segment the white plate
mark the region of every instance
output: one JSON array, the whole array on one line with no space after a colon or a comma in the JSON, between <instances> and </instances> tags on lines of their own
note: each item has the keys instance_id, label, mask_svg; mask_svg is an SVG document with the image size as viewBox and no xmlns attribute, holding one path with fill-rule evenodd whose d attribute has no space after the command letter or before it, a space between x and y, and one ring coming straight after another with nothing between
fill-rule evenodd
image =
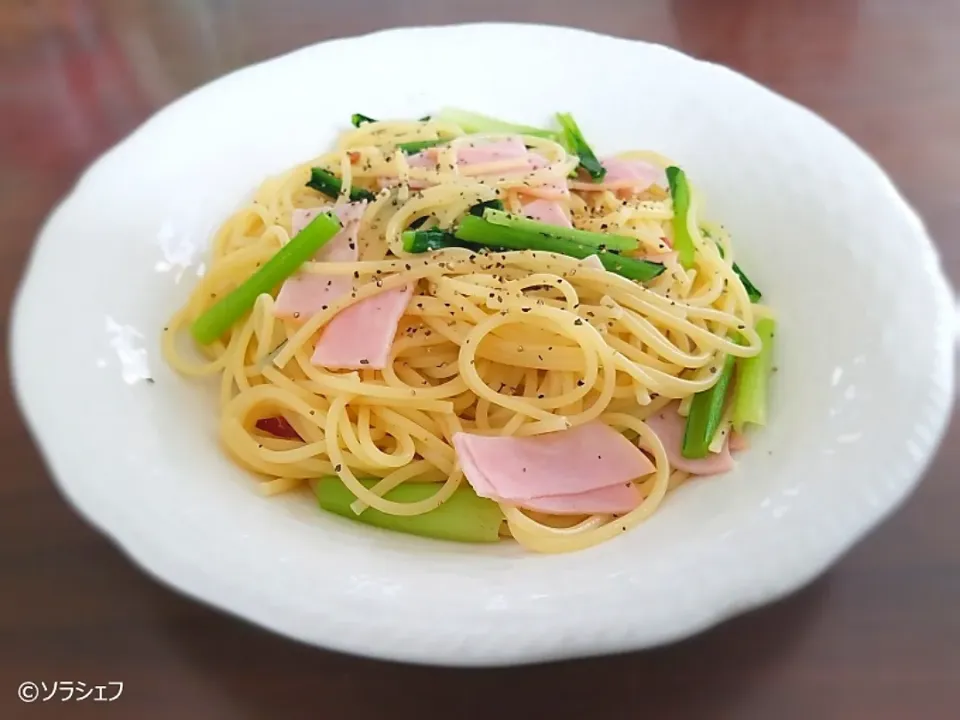
<instances>
[{"instance_id":1,"label":"white plate","mask_svg":"<svg viewBox=\"0 0 960 720\"><path fill-rule=\"evenodd\" d=\"M44 226L16 306L12 337L16 388L26 416L62 491L85 516L152 574L195 598L305 642L372 656L444 664L504 664L638 649L689 635L735 613L782 596L815 577L898 504L917 483L942 433L953 397L954 300L921 222L870 157L817 116L729 70L657 46L551 27L488 24L391 31L314 46L224 77L169 106L95 164ZM571 110L600 152L647 146L679 160L706 195L708 213L731 229L741 262L781 316L772 420L733 474L684 486L642 527L595 549L563 556L526 555L513 545L470 547L389 534L321 513L302 497L267 501L217 447L213 383L182 380L161 364L159 330L195 281L212 231L266 176L325 150L355 111L385 117L416 117L450 104L528 123L545 123L554 110ZM430 48L429 72L391 71L413 48Z\"/></svg>"}]
</instances>

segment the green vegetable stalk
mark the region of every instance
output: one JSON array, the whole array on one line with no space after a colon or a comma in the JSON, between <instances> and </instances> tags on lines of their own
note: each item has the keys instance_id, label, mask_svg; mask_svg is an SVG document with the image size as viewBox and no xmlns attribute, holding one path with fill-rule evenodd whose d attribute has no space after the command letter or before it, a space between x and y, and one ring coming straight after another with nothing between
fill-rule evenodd
<instances>
[{"instance_id":1,"label":"green vegetable stalk","mask_svg":"<svg viewBox=\"0 0 960 720\"><path fill-rule=\"evenodd\" d=\"M735 357L729 354L725 359L719 378L713 386L706 390L695 394L687 419L681 452L683 457L693 459L706 457L712 440L721 423L727 391L734 371Z\"/></svg>"},{"instance_id":2,"label":"green vegetable stalk","mask_svg":"<svg viewBox=\"0 0 960 720\"><path fill-rule=\"evenodd\" d=\"M671 166L665 169L673 202L673 222L674 248L678 253L679 260L684 268L689 269L694 266L695 247L688 228L688 215L690 203L690 191L688 182L684 171L677 167Z\"/></svg>"},{"instance_id":3,"label":"green vegetable stalk","mask_svg":"<svg viewBox=\"0 0 960 720\"><path fill-rule=\"evenodd\" d=\"M325 244L339 232L341 225L336 217L328 213L318 215L311 222L245 281L198 317L190 328L195 340L202 344L209 344L221 336L241 317L252 308L260 295L271 291L295 272Z\"/></svg>"},{"instance_id":4,"label":"green vegetable stalk","mask_svg":"<svg viewBox=\"0 0 960 720\"><path fill-rule=\"evenodd\" d=\"M481 250L482 246L458 240L452 233L439 229L430 229L426 230L405 230L401 235L404 251L417 254L454 247L458 247Z\"/></svg>"},{"instance_id":5,"label":"green vegetable stalk","mask_svg":"<svg viewBox=\"0 0 960 720\"><path fill-rule=\"evenodd\" d=\"M335 199L340 195L342 188L342 180L330 172L321 168L313 167L311 170L311 178L305 185ZM373 202L376 198L375 194L367 190L352 187L349 191L349 199L355 202L364 200Z\"/></svg>"},{"instance_id":6,"label":"green vegetable stalk","mask_svg":"<svg viewBox=\"0 0 960 720\"><path fill-rule=\"evenodd\" d=\"M753 357L740 359L738 363L737 382L732 417L734 429L740 432L747 423L765 426L767 406L767 390L772 369L775 323L774 319L762 318L756 324L755 329L761 340L762 346L760 353Z\"/></svg>"},{"instance_id":7,"label":"green vegetable stalk","mask_svg":"<svg viewBox=\"0 0 960 720\"><path fill-rule=\"evenodd\" d=\"M762 297L761 291L755 286L741 269L735 261L732 268L735 273L741 281L746 291L751 302L755 303L759 302ZM722 259L725 255L723 247L719 242L715 244ZM711 237L705 230L701 229L706 236Z\"/></svg>"},{"instance_id":8,"label":"green vegetable stalk","mask_svg":"<svg viewBox=\"0 0 960 720\"><path fill-rule=\"evenodd\" d=\"M597 158L592 149L584 137L578 125L570 113L557 113L556 117L564 132L564 143L568 151L578 156L580 165L590 176L595 181L602 181L607 171Z\"/></svg>"},{"instance_id":9,"label":"green vegetable stalk","mask_svg":"<svg viewBox=\"0 0 960 720\"><path fill-rule=\"evenodd\" d=\"M456 108L444 108L441 112L433 117L434 121L446 122L459 125L466 134L481 133L514 133L558 140L558 132L519 124L511 123L487 116Z\"/></svg>"},{"instance_id":10,"label":"green vegetable stalk","mask_svg":"<svg viewBox=\"0 0 960 720\"><path fill-rule=\"evenodd\" d=\"M741 269L736 262L734 262L732 268L743 284L749 298L752 303L756 303L760 301L762 297L761 291L753 284L745 273Z\"/></svg>"},{"instance_id":11,"label":"green vegetable stalk","mask_svg":"<svg viewBox=\"0 0 960 720\"><path fill-rule=\"evenodd\" d=\"M349 507L357 499L337 476L328 476L320 479L315 485L315 494L322 509L352 520L389 530L426 537L462 542L489 543L498 541L503 515L497 504L491 500L479 497L469 486L464 485L458 488L449 499L432 511L417 516L400 516L387 514L370 507L358 515ZM384 497L389 500L402 503L416 502L429 498L437 492L437 486L429 483L405 483L387 492ZM360 480L368 489L375 484L376 480Z\"/></svg>"},{"instance_id":12,"label":"green vegetable stalk","mask_svg":"<svg viewBox=\"0 0 960 720\"><path fill-rule=\"evenodd\" d=\"M461 221L454 235L458 240L471 242L481 246L504 248L512 250L530 250L552 252L582 259L596 254L606 270L634 280L648 281L661 274L665 269L662 264L626 257L569 239L548 236L536 231L498 225L468 214Z\"/></svg>"},{"instance_id":13,"label":"green vegetable stalk","mask_svg":"<svg viewBox=\"0 0 960 720\"><path fill-rule=\"evenodd\" d=\"M429 148L448 143L450 139L434 139L432 140L412 141L398 144L397 148L406 154L413 154Z\"/></svg>"},{"instance_id":14,"label":"green vegetable stalk","mask_svg":"<svg viewBox=\"0 0 960 720\"><path fill-rule=\"evenodd\" d=\"M369 123L377 122L375 119L358 113L354 113L351 117L351 122L354 127L359 127L364 124Z\"/></svg>"},{"instance_id":15,"label":"green vegetable stalk","mask_svg":"<svg viewBox=\"0 0 960 720\"><path fill-rule=\"evenodd\" d=\"M469 214L484 218L484 213L489 209L503 211L504 209L504 205L502 201L498 199L494 199L492 200L480 202L474 205L469 208Z\"/></svg>"},{"instance_id":16,"label":"green vegetable stalk","mask_svg":"<svg viewBox=\"0 0 960 720\"><path fill-rule=\"evenodd\" d=\"M535 232L552 237L569 239L594 248L600 248L613 251L633 251L639 247L639 240L630 237L594 232L572 228L568 228L541 222L528 218L507 213L500 210L487 209L483 214L483 219L496 225Z\"/></svg>"}]
</instances>

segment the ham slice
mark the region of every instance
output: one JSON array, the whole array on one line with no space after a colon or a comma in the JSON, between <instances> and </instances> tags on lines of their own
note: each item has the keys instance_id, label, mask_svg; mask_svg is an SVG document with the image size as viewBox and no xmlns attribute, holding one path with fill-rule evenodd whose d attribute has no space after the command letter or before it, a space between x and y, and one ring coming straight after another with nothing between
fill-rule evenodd
<instances>
[{"instance_id":1,"label":"ham slice","mask_svg":"<svg viewBox=\"0 0 960 720\"><path fill-rule=\"evenodd\" d=\"M294 209L291 219L291 231L293 235L297 234L318 215L333 210L343 226L360 221L366 209L366 201L344 203L336 207L328 206L305 209L301 208ZM328 250L333 241L331 240L319 251L318 255Z\"/></svg>"},{"instance_id":2,"label":"ham slice","mask_svg":"<svg viewBox=\"0 0 960 720\"><path fill-rule=\"evenodd\" d=\"M554 515L580 515L600 513L605 514L625 514L637 507L643 499L633 482L622 485L616 485L582 493L574 494L531 498L523 501L521 506L531 510Z\"/></svg>"},{"instance_id":3,"label":"ham slice","mask_svg":"<svg viewBox=\"0 0 960 720\"><path fill-rule=\"evenodd\" d=\"M505 138L507 139L462 145L457 148L457 164L461 167L498 163L508 160L517 160L510 168L526 168L530 166L527 149L519 138ZM440 152L439 148L433 147L407 156L407 162L411 167L422 168L435 166Z\"/></svg>"},{"instance_id":4,"label":"ham slice","mask_svg":"<svg viewBox=\"0 0 960 720\"><path fill-rule=\"evenodd\" d=\"M641 192L652 185L667 186L664 170L645 161L613 157L602 160L601 163L606 170L606 174L601 182L579 181L570 181L570 188L575 190L588 191L611 190L628 190L634 192Z\"/></svg>"},{"instance_id":5,"label":"ham slice","mask_svg":"<svg viewBox=\"0 0 960 720\"><path fill-rule=\"evenodd\" d=\"M305 320L352 291L352 282L348 276L305 273L297 273L286 280L281 287L274 308L274 314L280 318ZM359 255L357 240L359 224L366 202L343 204L334 209L343 227L340 232L324 245L314 256L314 260L329 262L355 262ZM296 235L320 213L328 212L330 208L295 209L291 221L291 234Z\"/></svg>"},{"instance_id":6,"label":"ham slice","mask_svg":"<svg viewBox=\"0 0 960 720\"><path fill-rule=\"evenodd\" d=\"M457 151L457 166L463 168L513 160L517 162L504 165L495 172L473 175L477 180L520 171L532 172L547 166L550 162L540 154L529 152L519 137L509 137L502 139L482 142L460 146ZM569 196L569 190L565 183L549 183L538 186L518 188L519 192L549 200L563 199ZM436 165L440 148L428 148L420 152L409 155L406 160L410 166L416 168L428 168ZM394 187L399 184L399 179L391 177L378 178L378 183L381 188ZM429 186L427 181L411 179L408 186L413 190L419 190Z\"/></svg>"},{"instance_id":7,"label":"ham slice","mask_svg":"<svg viewBox=\"0 0 960 720\"><path fill-rule=\"evenodd\" d=\"M542 169L550 164L548 159L539 153L534 152L530 152L527 156L527 161L531 171Z\"/></svg>"},{"instance_id":8,"label":"ham slice","mask_svg":"<svg viewBox=\"0 0 960 720\"><path fill-rule=\"evenodd\" d=\"M606 270L602 263L598 255L594 254L587 257L581 260L581 264L591 268L601 270Z\"/></svg>"},{"instance_id":9,"label":"ham slice","mask_svg":"<svg viewBox=\"0 0 960 720\"><path fill-rule=\"evenodd\" d=\"M382 369L387 363L398 323L412 295L413 286L405 286L377 294L352 305L335 315L323 329L311 360L313 364L336 369ZM353 285L349 276L302 273L287 279L282 286L275 305L275 314L279 316L305 319L324 309L352 291ZM357 234L366 203L350 203L335 207L335 211L343 226L342 230L315 254L315 260L331 262L356 262L359 257ZM294 234L300 231L320 212L326 212L327 207L307 210L295 209L291 223Z\"/></svg>"},{"instance_id":10,"label":"ham slice","mask_svg":"<svg viewBox=\"0 0 960 720\"><path fill-rule=\"evenodd\" d=\"M637 505L640 494L627 490L632 481L653 471L654 465L639 448L604 423L594 421L568 430L529 437L503 437L456 433L452 438L458 460L469 483L480 496L558 514L590 514L596 512L625 512Z\"/></svg>"},{"instance_id":11,"label":"ham slice","mask_svg":"<svg viewBox=\"0 0 960 720\"><path fill-rule=\"evenodd\" d=\"M402 287L388 290L355 303L335 315L322 331L311 359L312 364L333 369L383 369L387 364L398 324L412 296L413 286L407 285Z\"/></svg>"},{"instance_id":12,"label":"ham slice","mask_svg":"<svg viewBox=\"0 0 960 720\"><path fill-rule=\"evenodd\" d=\"M572 222L559 202L541 199L537 199L527 203L522 206L522 213L528 217L541 222L562 227L573 228Z\"/></svg>"},{"instance_id":13,"label":"ham slice","mask_svg":"<svg viewBox=\"0 0 960 720\"><path fill-rule=\"evenodd\" d=\"M728 437L729 437L729 448L731 452L739 452L749 449L750 443L747 436L732 429Z\"/></svg>"},{"instance_id":14,"label":"ham slice","mask_svg":"<svg viewBox=\"0 0 960 720\"><path fill-rule=\"evenodd\" d=\"M464 144L457 149L458 164L462 166L480 165L509 160L523 160L517 165L527 165L528 151L520 137L510 137L505 139L475 144Z\"/></svg>"},{"instance_id":15,"label":"ham slice","mask_svg":"<svg viewBox=\"0 0 960 720\"><path fill-rule=\"evenodd\" d=\"M436 165L437 149L431 148L419 152L408 155L406 159L409 166L416 168L424 168Z\"/></svg>"},{"instance_id":16,"label":"ham slice","mask_svg":"<svg viewBox=\"0 0 960 720\"><path fill-rule=\"evenodd\" d=\"M665 449L672 468L698 475L712 475L728 472L736 466L730 453L729 442L725 441L723 449L720 453L708 453L705 458L691 459L682 456L682 446L686 420L677 411L679 403L670 403L661 412L646 419L646 424L659 438Z\"/></svg>"},{"instance_id":17,"label":"ham slice","mask_svg":"<svg viewBox=\"0 0 960 720\"><path fill-rule=\"evenodd\" d=\"M514 188L519 194L550 201L563 200L569 198L569 188L565 182L547 182L532 186ZM530 152L526 158L531 172L541 169L549 165L549 160L538 153Z\"/></svg>"},{"instance_id":18,"label":"ham slice","mask_svg":"<svg viewBox=\"0 0 960 720\"><path fill-rule=\"evenodd\" d=\"M570 189L566 183L561 183L547 182L539 185L511 188L522 195L548 200L563 200L569 197L570 193Z\"/></svg>"}]
</instances>

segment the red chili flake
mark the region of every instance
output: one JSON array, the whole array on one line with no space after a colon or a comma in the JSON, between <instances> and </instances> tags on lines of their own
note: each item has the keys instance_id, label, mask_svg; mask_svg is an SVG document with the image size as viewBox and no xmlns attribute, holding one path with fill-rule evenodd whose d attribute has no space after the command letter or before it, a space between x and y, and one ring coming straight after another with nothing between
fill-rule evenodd
<instances>
[{"instance_id":1,"label":"red chili flake","mask_svg":"<svg viewBox=\"0 0 960 720\"><path fill-rule=\"evenodd\" d=\"M255 425L257 429L279 438L303 440L302 438L283 416L273 416L257 420Z\"/></svg>"},{"instance_id":2,"label":"red chili flake","mask_svg":"<svg viewBox=\"0 0 960 720\"><path fill-rule=\"evenodd\" d=\"M361 155L359 152L354 151L350 151L348 154L351 164L355 164L360 161Z\"/></svg>"}]
</instances>

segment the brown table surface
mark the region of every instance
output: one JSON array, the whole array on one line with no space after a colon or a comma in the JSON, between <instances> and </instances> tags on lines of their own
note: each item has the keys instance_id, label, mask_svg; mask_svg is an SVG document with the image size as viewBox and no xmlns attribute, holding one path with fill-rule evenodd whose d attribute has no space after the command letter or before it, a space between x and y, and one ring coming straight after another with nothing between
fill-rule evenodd
<instances>
[{"instance_id":1,"label":"brown table surface","mask_svg":"<svg viewBox=\"0 0 960 720\"><path fill-rule=\"evenodd\" d=\"M522 668L467 671L403 666L330 653L281 639L187 600L152 580L76 516L56 491L16 411L9 387L2 388L0 424L4 473L0 492L0 718L316 718L511 717L814 719L960 718L960 423L956 414L947 438L923 485L904 508L813 585L779 604L754 612L672 647L621 656ZM2 0L0 12L0 282L6 343L8 307L40 221L86 165L156 110L184 92L237 67L316 41L392 26L489 20L553 22L674 45L695 56L725 63L823 114L875 155L926 219L955 284L960 284L960 81L960 3L955 0L554 0ZM16 688L25 681L125 682L117 702L19 703Z\"/></svg>"}]
</instances>

